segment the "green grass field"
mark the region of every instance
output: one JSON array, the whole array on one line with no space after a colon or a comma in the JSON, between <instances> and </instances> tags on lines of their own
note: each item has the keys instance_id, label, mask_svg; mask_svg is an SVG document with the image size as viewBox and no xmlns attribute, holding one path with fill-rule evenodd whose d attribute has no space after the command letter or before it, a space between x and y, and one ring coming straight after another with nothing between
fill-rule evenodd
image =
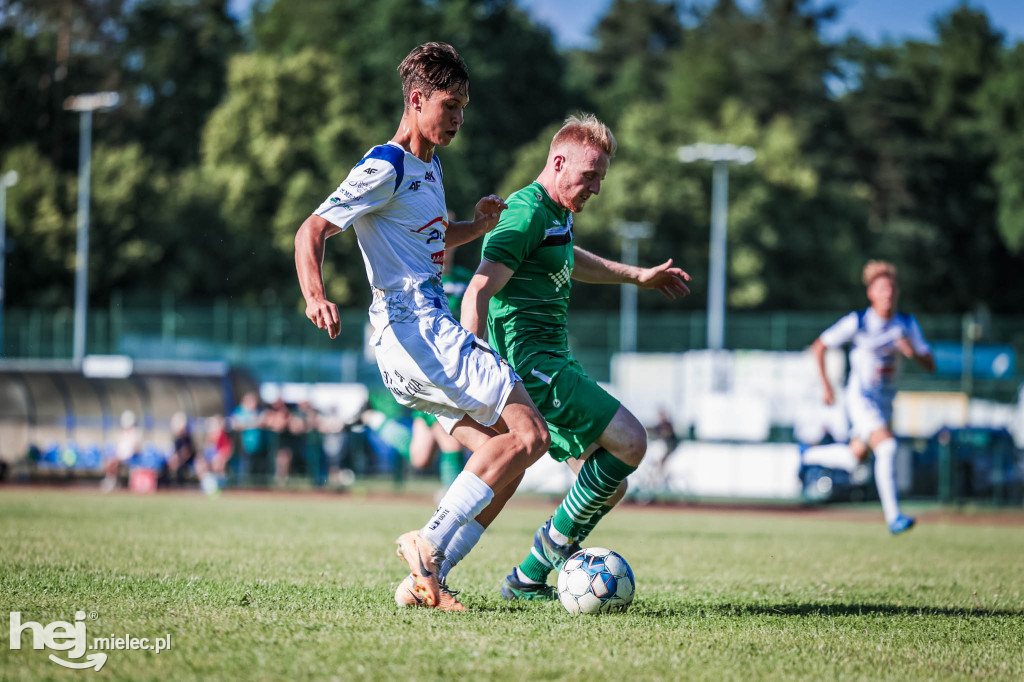
<instances>
[{"instance_id":1,"label":"green grass field","mask_svg":"<svg viewBox=\"0 0 1024 682\"><path fill-rule=\"evenodd\" d=\"M0 493L0 618L19 610L23 622L73 621L78 609L96 616L85 620L89 636L172 637L169 651L111 651L102 671L65 670L31 647L31 632L25 632L20 651L0 637L0 679L145 679L528 680L563 679L864 679L1024 679L1024 528L925 523L904 537L890 538L882 523L788 516L622 508L606 518L588 543L615 548L630 561L637 579L637 599L626 614L570 618L557 603L504 603L496 589L550 510L540 503L507 508L474 552L450 577L470 611L460 614L395 608L391 595L405 573L390 544L398 533L423 523L430 503L377 501L340 496L226 495L212 501L196 495L134 496L9 489Z\"/></svg>"}]
</instances>

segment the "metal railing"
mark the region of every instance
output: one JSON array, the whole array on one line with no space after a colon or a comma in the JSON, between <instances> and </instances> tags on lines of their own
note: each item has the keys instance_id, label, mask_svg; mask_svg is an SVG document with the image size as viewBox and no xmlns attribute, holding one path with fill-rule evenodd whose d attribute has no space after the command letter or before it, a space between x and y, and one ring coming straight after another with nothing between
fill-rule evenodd
<instances>
[{"instance_id":1,"label":"metal railing","mask_svg":"<svg viewBox=\"0 0 1024 682\"><path fill-rule=\"evenodd\" d=\"M261 381L358 381L375 384L378 380L373 359L364 357L367 317L362 309L341 310L341 335L333 340L309 323L299 309L283 307L238 307L222 301L206 306L185 305L166 299L159 305L131 307L116 301L109 307L90 310L86 349L88 354L123 354L138 358L229 361L246 369ZM730 312L725 329L726 348L792 351L806 349L818 335L844 312L776 312ZM73 349L73 315L71 310L14 309L7 311L0 355L5 358L71 358ZM594 379L608 381L611 356L620 350L619 315L605 312L575 311L569 315L569 339L575 355ZM678 352L705 347L706 316L703 310L668 313L641 312L638 317L637 352ZM993 317L988 324L981 342L1011 345L1019 356L1024 352L1024 317ZM932 341L961 342L965 319L959 315L918 315L924 334ZM1011 402L1024 376L1020 365L1013 376L997 380L977 379L972 387L972 394ZM959 381L921 378L910 369L908 380L943 390L959 389Z\"/></svg>"}]
</instances>

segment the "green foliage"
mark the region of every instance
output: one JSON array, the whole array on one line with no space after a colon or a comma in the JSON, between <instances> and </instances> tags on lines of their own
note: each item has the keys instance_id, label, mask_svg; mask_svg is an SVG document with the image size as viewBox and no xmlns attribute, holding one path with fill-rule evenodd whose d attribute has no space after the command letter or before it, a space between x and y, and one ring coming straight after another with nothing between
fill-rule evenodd
<instances>
[{"instance_id":1,"label":"green foliage","mask_svg":"<svg viewBox=\"0 0 1024 682\"><path fill-rule=\"evenodd\" d=\"M586 55L585 65L592 74L587 87L599 110L610 123L617 121L627 107L636 102L661 100L671 55L681 42L683 33L675 2L661 2L657 0L615 0L593 32L598 46Z\"/></svg>"},{"instance_id":2,"label":"green foliage","mask_svg":"<svg viewBox=\"0 0 1024 682\"><path fill-rule=\"evenodd\" d=\"M616 0L595 26L593 48L558 53L548 29L536 25L513 0L379 0L370 11L362 0L261 1L244 29L227 18L225 0L89 0L81 2L7 2L0 28L0 158L24 178L11 192L8 300L12 305L71 305L79 116L62 109L67 95L110 89L122 92L122 107L94 116L93 237L90 301L104 306L115 291L164 291L180 298L228 297L249 303L300 304L291 253L294 231L368 148L392 137L403 108L396 66L414 45L433 39L455 44L468 63L473 86L465 126L453 145L441 151L449 207L465 218L483 193L515 191L538 176L556 123L571 111L592 110L612 125L621 146L603 190L576 222L582 244L612 258L620 251L614 227L621 220L652 220L657 236L640 247L644 264L670 256L694 275L693 295L681 305L701 308L705 298L711 172L707 165L680 165L675 148L696 141L752 145L758 161L730 171L728 304L740 308L835 309L861 303L860 267L867 258L888 257L902 270L904 307L925 311L963 311L984 303L996 313L1024 308L1024 290L1004 284L1024 263L1024 47L1008 45L983 11L962 4L935 18L934 39L870 45L854 39L828 44L820 33L842 8L809 0L694 3ZM360 307L367 301L363 270L351 233L332 240L324 266L329 294L342 305ZM575 305L609 308L619 304L615 287L590 287ZM641 306L663 305L653 294L639 297ZM470 267L474 247L459 253Z\"/></svg>"},{"instance_id":3,"label":"green foliage","mask_svg":"<svg viewBox=\"0 0 1024 682\"><path fill-rule=\"evenodd\" d=\"M996 160L991 169L992 178L995 182L998 194L998 226L1001 237L1012 251L1019 256L1024 250L1024 43L1020 43L1006 55L1000 68L987 78L979 93L978 100L986 138L995 148Z\"/></svg>"},{"instance_id":4,"label":"green foliage","mask_svg":"<svg viewBox=\"0 0 1024 682\"><path fill-rule=\"evenodd\" d=\"M7 190L7 230L8 248L5 278L5 305L10 306L44 305L48 307L70 307L72 298L66 295L71 290L75 245L75 224L74 220L75 186L72 179L60 175L48 160L44 159L32 145L26 144L6 152L0 160L0 175L15 168L19 177L17 184Z\"/></svg>"},{"instance_id":5,"label":"green foliage","mask_svg":"<svg viewBox=\"0 0 1024 682\"><path fill-rule=\"evenodd\" d=\"M860 87L843 97L856 157L863 164L859 173L869 188L870 218L862 249L873 256L893 259L901 268L904 294L911 304L924 309L966 310L983 301L997 309L1013 309L1022 302L1021 295L998 284L1001 275L1018 267L997 230L997 191L990 179L997 148L1005 142L983 131L984 114L978 109L984 80L999 70L1001 38L980 11L962 7L937 20L938 43L911 42L862 53Z\"/></svg>"},{"instance_id":6,"label":"green foliage","mask_svg":"<svg viewBox=\"0 0 1024 682\"><path fill-rule=\"evenodd\" d=\"M450 206L459 215L469 215L479 196L493 192L506 172L518 146L532 139L541 128L562 117L572 107L572 98L563 85L564 64L547 31L534 25L512 0L447 0L437 3L420 0L387 0L376 3L373 12L367 12L365 3L354 0L321 0L305 3L273 3L253 21L260 52L289 55L311 46L332 56L332 71L344 73L348 86L357 94L361 152L392 137L401 116L402 100L397 65L414 46L427 41L447 41L457 48L467 63L471 79L470 104L466 111L466 123L454 145L439 152L446 170L446 190ZM349 167L359 158L353 154L343 158Z\"/></svg>"},{"instance_id":7,"label":"green foliage","mask_svg":"<svg viewBox=\"0 0 1024 682\"><path fill-rule=\"evenodd\" d=\"M357 91L348 85L327 54L310 48L283 59L255 53L234 58L229 69L227 96L210 117L203 137L203 174L221 195L221 217L232 240L245 247L239 250L239 275L254 287L265 302L277 301L279 284L293 278L292 241L299 225L324 199L363 152L359 119L355 112ZM351 251L346 248L343 259L333 260L346 276L330 294L337 296L350 290L350 284L363 277L361 260L351 258ZM347 294L338 303L352 303Z\"/></svg>"},{"instance_id":8,"label":"green foliage","mask_svg":"<svg viewBox=\"0 0 1024 682\"><path fill-rule=\"evenodd\" d=\"M175 167L194 165L199 159L199 139L207 118L224 94L227 63L231 55L241 50L241 38L238 29L227 15L225 0L205 0L187 1L145 0L134 5L125 20L126 39L119 50L122 55L123 76L120 88L131 94L119 116L126 119L125 138L137 140L145 146L147 153Z\"/></svg>"}]
</instances>

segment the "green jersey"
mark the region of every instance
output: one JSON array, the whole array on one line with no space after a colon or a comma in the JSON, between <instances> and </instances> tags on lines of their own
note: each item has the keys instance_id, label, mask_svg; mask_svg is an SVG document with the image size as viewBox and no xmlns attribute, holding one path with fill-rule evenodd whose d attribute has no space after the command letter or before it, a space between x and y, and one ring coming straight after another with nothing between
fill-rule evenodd
<instances>
[{"instance_id":1,"label":"green jersey","mask_svg":"<svg viewBox=\"0 0 1024 682\"><path fill-rule=\"evenodd\" d=\"M574 264L573 247L572 213L556 204L539 183L535 182L511 195L496 227L486 235L483 245L483 259L502 264L514 271L511 279L491 300L489 306L488 329L490 345L517 369L524 366L528 359L540 353L569 355L566 320Z\"/></svg>"}]
</instances>

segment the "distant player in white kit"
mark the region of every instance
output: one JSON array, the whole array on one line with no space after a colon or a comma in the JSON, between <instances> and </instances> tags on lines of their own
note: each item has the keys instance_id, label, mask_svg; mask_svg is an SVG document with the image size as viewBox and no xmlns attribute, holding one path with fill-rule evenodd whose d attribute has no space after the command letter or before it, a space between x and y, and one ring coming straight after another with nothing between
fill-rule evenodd
<instances>
[{"instance_id":1,"label":"distant player in white kit","mask_svg":"<svg viewBox=\"0 0 1024 682\"><path fill-rule=\"evenodd\" d=\"M850 458L863 461L869 449L875 454L875 479L885 518L891 533L898 534L911 528L916 521L900 513L897 496L894 465L897 443L890 429L892 405L903 357L911 359L927 371L935 371L935 360L914 316L897 312L898 284L895 266L884 261L870 261L862 271L870 305L866 310L850 312L822 333L812 346L824 386L824 403L834 404L834 394L825 370L825 349L851 344L849 376L845 394L847 411L851 424Z\"/></svg>"},{"instance_id":2,"label":"distant player in white kit","mask_svg":"<svg viewBox=\"0 0 1024 682\"><path fill-rule=\"evenodd\" d=\"M414 49L399 66L405 107L397 133L388 143L371 149L338 187L300 227L295 239L297 271L309 319L335 339L340 330L337 306L326 299L321 267L327 238L350 227L354 228L373 294L369 315L375 331L370 339L384 383L400 403L435 416L473 454L440 502L438 508L422 530L405 533L397 540L399 556L405 559L413 573L400 585L396 601L455 611L465 610L438 575L445 558L440 548L463 555L471 549L490 520L479 516L497 492L518 482L526 468L542 456L550 444L545 423L512 368L485 344L456 323L450 312L441 279L445 247L462 245L493 229L506 204L494 194L477 202L474 221L449 223L444 193L442 166L433 149L448 145L461 128L470 85L465 63L451 45L430 42ZM486 512L493 517L501 508L495 503Z\"/></svg>"}]
</instances>

